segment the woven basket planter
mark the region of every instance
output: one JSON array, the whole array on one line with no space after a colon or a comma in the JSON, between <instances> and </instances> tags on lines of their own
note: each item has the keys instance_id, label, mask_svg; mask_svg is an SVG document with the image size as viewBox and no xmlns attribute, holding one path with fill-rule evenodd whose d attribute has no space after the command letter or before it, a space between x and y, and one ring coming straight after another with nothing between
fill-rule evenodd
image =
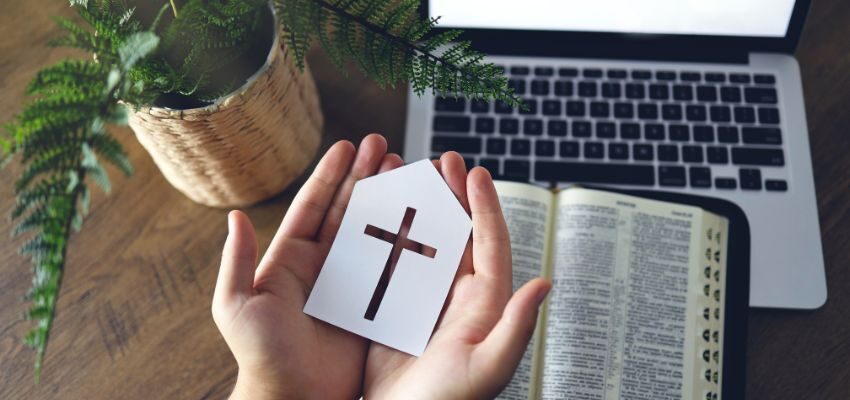
<instances>
[{"instance_id":1,"label":"woven basket planter","mask_svg":"<svg viewBox=\"0 0 850 400\"><path fill-rule=\"evenodd\" d=\"M298 71L277 34L264 66L240 88L207 107L184 110L177 110L155 107L146 107L130 113L129 123L139 141L149 153L167 180L176 188L197 203L215 207L235 207L251 205L281 192L310 165L320 144L323 121L316 87L309 70Z\"/></svg>"}]
</instances>

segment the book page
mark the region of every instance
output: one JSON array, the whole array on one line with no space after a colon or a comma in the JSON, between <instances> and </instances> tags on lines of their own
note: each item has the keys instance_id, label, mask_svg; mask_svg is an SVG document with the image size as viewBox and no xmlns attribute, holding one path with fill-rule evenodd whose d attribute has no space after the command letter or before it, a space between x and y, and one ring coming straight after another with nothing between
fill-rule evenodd
<instances>
[{"instance_id":1,"label":"book page","mask_svg":"<svg viewBox=\"0 0 850 400\"><path fill-rule=\"evenodd\" d=\"M693 320L697 306L693 292L703 287L694 281L702 272L695 261L702 251L703 210L697 208L572 187L558 195L555 212L552 278L553 288L549 301L544 344L541 399L671 399L692 398L696 347L691 345L696 334Z\"/></svg>"},{"instance_id":2,"label":"book page","mask_svg":"<svg viewBox=\"0 0 850 400\"><path fill-rule=\"evenodd\" d=\"M497 181L495 182L501 205L510 232L513 267L513 290L515 291L530 280L545 274L544 269L548 252L550 233L550 211L554 198L550 191L536 186L518 183ZM537 381L535 349L539 343L540 323L512 380L498 398L509 400L523 400L536 397Z\"/></svg>"}]
</instances>

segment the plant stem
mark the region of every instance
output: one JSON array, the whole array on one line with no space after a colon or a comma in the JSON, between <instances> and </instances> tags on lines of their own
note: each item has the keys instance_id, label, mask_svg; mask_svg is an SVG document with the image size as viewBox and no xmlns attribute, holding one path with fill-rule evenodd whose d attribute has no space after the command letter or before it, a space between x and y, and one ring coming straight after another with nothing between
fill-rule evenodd
<instances>
[{"instance_id":1,"label":"plant stem","mask_svg":"<svg viewBox=\"0 0 850 400\"><path fill-rule=\"evenodd\" d=\"M170 0L171 7L173 11L173 13L175 17L175 19L178 15L177 7L176 6L174 0Z\"/></svg>"}]
</instances>

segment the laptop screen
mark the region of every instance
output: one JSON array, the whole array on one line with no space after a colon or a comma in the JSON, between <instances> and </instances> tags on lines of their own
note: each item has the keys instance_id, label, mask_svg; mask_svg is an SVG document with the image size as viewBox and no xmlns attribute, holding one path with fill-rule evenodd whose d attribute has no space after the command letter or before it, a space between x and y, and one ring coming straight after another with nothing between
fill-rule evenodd
<instances>
[{"instance_id":1,"label":"laptop screen","mask_svg":"<svg viewBox=\"0 0 850 400\"><path fill-rule=\"evenodd\" d=\"M440 17L440 28L467 28L617 33L725 36L775 38L786 36L796 0L527 0L519 1L497 0L430 0L428 10L431 17Z\"/></svg>"}]
</instances>

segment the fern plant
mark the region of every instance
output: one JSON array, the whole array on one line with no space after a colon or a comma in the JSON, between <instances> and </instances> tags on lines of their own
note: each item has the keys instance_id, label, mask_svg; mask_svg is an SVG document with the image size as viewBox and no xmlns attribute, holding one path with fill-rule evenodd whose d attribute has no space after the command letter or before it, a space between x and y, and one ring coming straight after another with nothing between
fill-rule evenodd
<instances>
[{"instance_id":1,"label":"fern plant","mask_svg":"<svg viewBox=\"0 0 850 400\"><path fill-rule=\"evenodd\" d=\"M60 18L55 21L66 33L50 45L78 48L93 54L94 60L67 59L38 72L25 92L33 98L0 135L0 166L17 157L24 167L15 184L16 204L11 214L17 221L13 234L32 234L19 251L32 259L33 282L27 297L31 304L27 316L34 322L24 341L36 350L35 378L40 376L66 260L69 236L80 228L89 208L90 181L108 193L111 185L101 161L109 162L129 177L133 169L120 143L106 130L107 125L126 125L128 107L159 105L202 106L234 90L263 63L273 35L268 0L163 0L156 2L141 0L68 0L86 25ZM314 42L320 43L340 70L351 59L383 88L408 81L418 95L426 92L503 101L513 106L521 106L520 100L507 86L506 78L466 41L455 42L462 32L454 30L432 35L438 20L418 17L419 0L271 0L280 20L288 49L299 68L304 69L306 53ZM235 65L247 58L256 61L234 75Z\"/></svg>"}]
</instances>

